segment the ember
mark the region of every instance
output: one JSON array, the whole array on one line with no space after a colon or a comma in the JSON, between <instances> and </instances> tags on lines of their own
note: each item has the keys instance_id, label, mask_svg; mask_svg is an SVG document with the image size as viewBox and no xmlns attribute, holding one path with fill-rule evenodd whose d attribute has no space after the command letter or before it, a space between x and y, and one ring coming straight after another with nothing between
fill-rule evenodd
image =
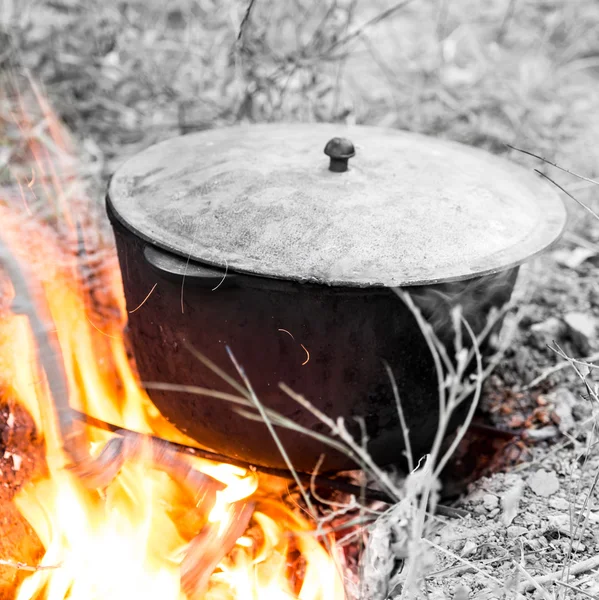
<instances>
[{"instance_id":1,"label":"ember","mask_svg":"<svg viewBox=\"0 0 599 600\"><path fill-rule=\"evenodd\" d=\"M164 600L205 597L209 599L298 598L305 600L344 598L342 580L336 564L321 543L309 519L286 506L283 486L240 468L176 454L170 448L149 444L145 435L122 437L76 423L68 424L75 439L86 441L85 451L91 455L87 465L72 464L72 456L62 447L76 442L62 439L64 414L57 413L51 377L37 355L43 351L28 318L21 291L6 278L2 283L2 325L0 329L0 363L4 389L12 388L44 437L46 446L47 477L28 483L15 498L16 506L34 529L46 550L39 569L27 577L18 589L17 600L108 599L154 598ZM25 274L36 313L42 317L48 344L59 349L54 358L63 366L70 407L142 434L151 434L179 442L190 442L159 415L138 383L128 357L124 332L126 317L118 267L110 242L106 241L99 209L85 198L72 142L35 86L31 85L43 118L35 124L22 103L12 111L27 147L22 163L32 159L36 165L27 176L14 172L20 193L14 198L4 198L0 210L3 224L2 239Z\"/></svg>"}]
</instances>

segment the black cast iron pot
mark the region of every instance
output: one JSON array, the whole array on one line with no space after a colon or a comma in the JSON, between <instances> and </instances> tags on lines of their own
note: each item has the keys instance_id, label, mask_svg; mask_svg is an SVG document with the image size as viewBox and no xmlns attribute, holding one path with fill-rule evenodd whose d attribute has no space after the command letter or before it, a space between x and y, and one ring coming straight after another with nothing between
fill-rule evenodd
<instances>
[{"instance_id":1,"label":"black cast iron pot","mask_svg":"<svg viewBox=\"0 0 599 600\"><path fill-rule=\"evenodd\" d=\"M405 445L385 364L390 365L398 387L416 458L429 451L438 423L437 381L432 357L413 315L393 290L398 286L410 292L450 354L454 339L449 310L458 303L476 334L483 330L491 307L500 307L509 300L520 263L549 246L562 233L566 210L551 189L521 168L471 148L403 132L361 127L265 125L229 128L191 135L158 144L130 160L113 176L107 199L108 213L113 223L128 309L131 341L142 381L174 383L238 393L188 351L191 345L239 381L226 348L230 349L246 373L261 403L310 431L329 434L328 427L278 389L282 381L334 420L341 416L350 430L360 440L364 423L370 455L380 464L400 461ZM150 397L165 417L200 444L221 454L265 466L286 466L264 424L241 415L234 404L196 394L150 389ZM323 470L340 470L356 466L347 456L302 433L278 427L279 435L297 470L312 471L324 453ZM466 404L454 414L450 429L463 421ZM334 138L339 132L352 139L357 148L346 140ZM135 310L151 289L149 298Z\"/></svg>"}]
</instances>

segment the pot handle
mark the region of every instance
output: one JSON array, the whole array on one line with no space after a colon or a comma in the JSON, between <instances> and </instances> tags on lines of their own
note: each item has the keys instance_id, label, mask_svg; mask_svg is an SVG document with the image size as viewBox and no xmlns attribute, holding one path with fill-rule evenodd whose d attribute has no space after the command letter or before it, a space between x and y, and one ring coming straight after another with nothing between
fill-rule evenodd
<instances>
[{"instance_id":1,"label":"pot handle","mask_svg":"<svg viewBox=\"0 0 599 600\"><path fill-rule=\"evenodd\" d=\"M203 266L197 262L189 261L178 256L150 245L145 245L143 251L143 255L146 261L152 268L156 270L163 276L170 280L181 281L184 277L187 284L196 285L213 288L219 287L229 286L236 282L238 278L234 273L229 274L225 271L217 268Z\"/></svg>"}]
</instances>

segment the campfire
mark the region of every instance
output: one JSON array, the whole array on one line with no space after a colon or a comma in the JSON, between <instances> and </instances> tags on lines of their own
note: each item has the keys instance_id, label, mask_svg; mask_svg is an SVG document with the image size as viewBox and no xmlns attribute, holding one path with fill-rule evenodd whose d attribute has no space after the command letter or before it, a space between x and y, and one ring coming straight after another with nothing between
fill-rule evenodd
<instances>
[{"instance_id":1,"label":"campfire","mask_svg":"<svg viewBox=\"0 0 599 600\"><path fill-rule=\"evenodd\" d=\"M23 580L15 596L18 600L96 600L141 598L167 600L206 598L213 599L289 598L337 600L344 597L342 577L331 539L318 534L310 517L286 500L287 485L284 480L264 477L253 471L176 452L170 445L160 445L156 438L192 444L162 417L143 391L130 359L125 332L127 317L116 256L104 222L103 208L86 196L73 143L40 91L31 83L33 94L13 106L12 115L22 140L12 174L19 187L14 196L1 198L3 261L0 359L3 390L28 411L45 443L44 475L27 483L14 498L15 505L34 530L45 549L41 560ZM122 435L85 423L82 414L137 433ZM73 461L74 447L88 462ZM34 116L27 107L34 96L37 104Z\"/></svg>"}]
</instances>

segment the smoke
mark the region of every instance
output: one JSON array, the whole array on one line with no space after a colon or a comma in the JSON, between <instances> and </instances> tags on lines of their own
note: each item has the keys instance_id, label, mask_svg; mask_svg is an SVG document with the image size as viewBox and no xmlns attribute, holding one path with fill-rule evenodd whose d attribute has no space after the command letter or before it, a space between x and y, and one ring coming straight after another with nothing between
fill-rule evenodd
<instances>
[{"instance_id":1,"label":"smoke","mask_svg":"<svg viewBox=\"0 0 599 600\"><path fill-rule=\"evenodd\" d=\"M432 327L438 338L449 347L453 342L455 335L452 313L457 307L461 307L462 314L476 335L481 334L487 325L493 309L499 310L509 302L520 269L516 267L502 272L464 281L458 281L433 285L412 287L407 289L416 305L421 311L423 316ZM494 329L501 327L500 319Z\"/></svg>"}]
</instances>

